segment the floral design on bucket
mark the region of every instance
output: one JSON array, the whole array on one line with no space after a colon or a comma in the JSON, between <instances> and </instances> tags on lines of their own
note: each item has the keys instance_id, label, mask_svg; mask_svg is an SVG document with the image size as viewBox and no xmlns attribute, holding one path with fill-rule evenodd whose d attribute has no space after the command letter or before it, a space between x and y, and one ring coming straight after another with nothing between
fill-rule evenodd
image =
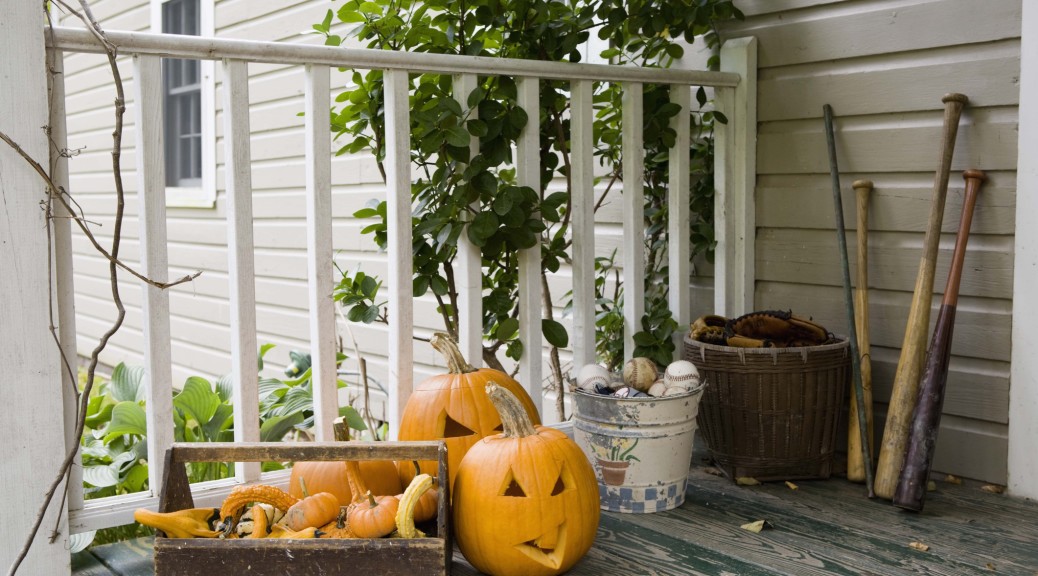
<instances>
[{"instance_id":1,"label":"floral design on bucket","mask_svg":"<svg viewBox=\"0 0 1038 576\"><path fill-rule=\"evenodd\" d=\"M598 472L604 484L611 486L619 486L623 484L625 479L627 470L630 465L631 461L642 461L632 453L640 440L636 438L599 437L606 440L606 442L592 444L592 449L595 453Z\"/></svg>"}]
</instances>

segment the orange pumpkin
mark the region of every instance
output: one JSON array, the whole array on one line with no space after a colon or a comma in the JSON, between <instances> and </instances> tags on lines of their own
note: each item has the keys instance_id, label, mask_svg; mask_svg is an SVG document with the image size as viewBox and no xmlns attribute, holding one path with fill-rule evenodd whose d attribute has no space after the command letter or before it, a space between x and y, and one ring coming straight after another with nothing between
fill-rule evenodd
<instances>
[{"instance_id":1,"label":"orange pumpkin","mask_svg":"<svg viewBox=\"0 0 1038 576\"><path fill-rule=\"evenodd\" d=\"M396 528L396 516L400 501L394 496L380 496L376 498L369 491L364 496L362 500L351 504L347 513L347 525L350 531L359 538L379 538L391 534Z\"/></svg>"},{"instance_id":2,"label":"orange pumpkin","mask_svg":"<svg viewBox=\"0 0 1038 576\"><path fill-rule=\"evenodd\" d=\"M419 384L412 393L402 413L399 440L444 440L447 446L448 466L451 484L453 484L459 464L470 447L484 437L501 431L501 418L486 395L485 386L492 380L515 395L531 421L537 425L540 421L532 400L520 384L502 372L487 368L477 369L468 364L455 343L445 333L435 333L429 343L445 357L449 373L428 378ZM403 485L408 485L415 473L410 463L401 463L400 470ZM420 471L436 477L438 469L436 461L421 461Z\"/></svg>"},{"instance_id":3,"label":"orange pumpkin","mask_svg":"<svg viewBox=\"0 0 1038 576\"><path fill-rule=\"evenodd\" d=\"M548 427L534 426L517 400L503 388L490 383L486 391L504 420L503 433L485 438L470 449L458 468L452 494L453 526L457 544L468 561L480 571L497 576L553 576L569 570L592 547L600 517L598 487L594 472L583 451L561 431Z\"/></svg>"},{"instance_id":4,"label":"orange pumpkin","mask_svg":"<svg viewBox=\"0 0 1038 576\"><path fill-rule=\"evenodd\" d=\"M298 462L293 465L289 483L289 493L298 498L303 498L298 479L302 478L311 493L327 492L335 495L342 507L354 501L347 479L345 462L337 461L335 462ZM373 460L359 463L360 473L365 485L376 495L395 495L401 493L403 488L394 462Z\"/></svg>"}]
</instances>

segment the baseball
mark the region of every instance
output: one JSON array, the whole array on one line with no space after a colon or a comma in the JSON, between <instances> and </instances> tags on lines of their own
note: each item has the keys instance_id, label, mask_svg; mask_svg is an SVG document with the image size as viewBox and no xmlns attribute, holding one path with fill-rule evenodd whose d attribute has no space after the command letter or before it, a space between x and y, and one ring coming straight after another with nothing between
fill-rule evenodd
<instances>
[{"instance_id":1,"label":"baseball","mask_svg":"<svg viewBox=\"0 0 1038 576\"><path fill-rule=\"evenodd\" d=\"M698 370L694 364L685 360L678 360L668 365L665 371L664 378L665 385L669 388L677 386L690 390L700 383L700 375Z\"/></svg>"},{"instance_id":2,"label":"baseball","mask_svg":"<svg viewBox=\"0 0 1038 576\"><path fill-rule=\"evenodd\" d=\"M624 383L642 392L647 392L657 379L658 375L657 367L653 361L647 358L640 357L630 359L624 366L623 373Z\"/></svg>"},{"instance_id":3,"label":"baseball","mask_svg":"<svg viewBox=\"0 0 1038 576\"><path fill-rule=\"evenodd\" d=\"M662 396L675 396L689 393L690 390L680 385L673 386L667 387Z\"/></svg>"},{"instance_id":4,"label":"baseball","mask_svg":"<svg viewBox=\"0 0 1038 576\"><path fill-rule=\"evenodd\" d=\"M577 374L576 381L577 388L584 391L595 393L596 384L606 388L610 388L610 372L604 367L597 364L587 364L580 369Z\"/></svg>"},{"instance_id":5,"label":"baseball","mask_svg":"<svg viewBox=\"0 0 1038 576\"><path fill-rule=\"evenodd\" d=\"M666 390L666 386L662 380L658 380L649 388L648 393L649 395L655 397L659 397L663 396Z\"/></svg>"}]
</instances>

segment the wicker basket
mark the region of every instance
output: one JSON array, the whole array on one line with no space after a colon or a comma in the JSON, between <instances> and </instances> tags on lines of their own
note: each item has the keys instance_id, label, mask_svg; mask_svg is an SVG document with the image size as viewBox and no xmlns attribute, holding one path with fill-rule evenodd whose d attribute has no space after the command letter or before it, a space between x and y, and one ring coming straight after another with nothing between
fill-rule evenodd
<instances>
[{"instance_id":1,"label":"wicker basket","mask_svg":"<svg viewBox=\"0 0 1038 576\"><path fill-rule=\"evenodd\" d=\"M851 375L851 359L847 340L829 345L797 348L737 348L708 344L693 340L686 336L684 340L684 358L694 363L707 384L698 415L698 423L715 464L731 478L752 477L760 481L827 478L831 475L838 423Z\"/></svg>"}]
</instances>

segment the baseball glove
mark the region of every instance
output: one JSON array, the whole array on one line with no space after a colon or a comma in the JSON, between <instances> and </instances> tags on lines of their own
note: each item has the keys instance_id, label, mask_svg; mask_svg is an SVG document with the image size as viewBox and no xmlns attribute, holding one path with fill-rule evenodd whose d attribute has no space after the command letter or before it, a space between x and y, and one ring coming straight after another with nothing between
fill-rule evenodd
<instances>
[{"instance_id":1,"label":"baseball glove","mask_svg":"<svg viewBox=\"0 0 1038 576\"><path fill-rule=\"evenodd\" d=\"M727 321L724 331L728 346L741 347L777 347L782 348L821 345L835 341L835 337L821 326L813 321L796 316L789 311L779 311L769 310L755 312Z\"/></svg>"},{"instance_id":2,"label":"baseball glove","mask_svg":"<svg viewBox=\"0 0 1038 576\"><path fill-rule=\"evenodd\" d=\"M724 330L727 319L724 317L716 315L704 315L695 320L691 326L690 335L692 339L703 342L716 345L726 345L726 339Z\"/></svg>"}]
</instances>

